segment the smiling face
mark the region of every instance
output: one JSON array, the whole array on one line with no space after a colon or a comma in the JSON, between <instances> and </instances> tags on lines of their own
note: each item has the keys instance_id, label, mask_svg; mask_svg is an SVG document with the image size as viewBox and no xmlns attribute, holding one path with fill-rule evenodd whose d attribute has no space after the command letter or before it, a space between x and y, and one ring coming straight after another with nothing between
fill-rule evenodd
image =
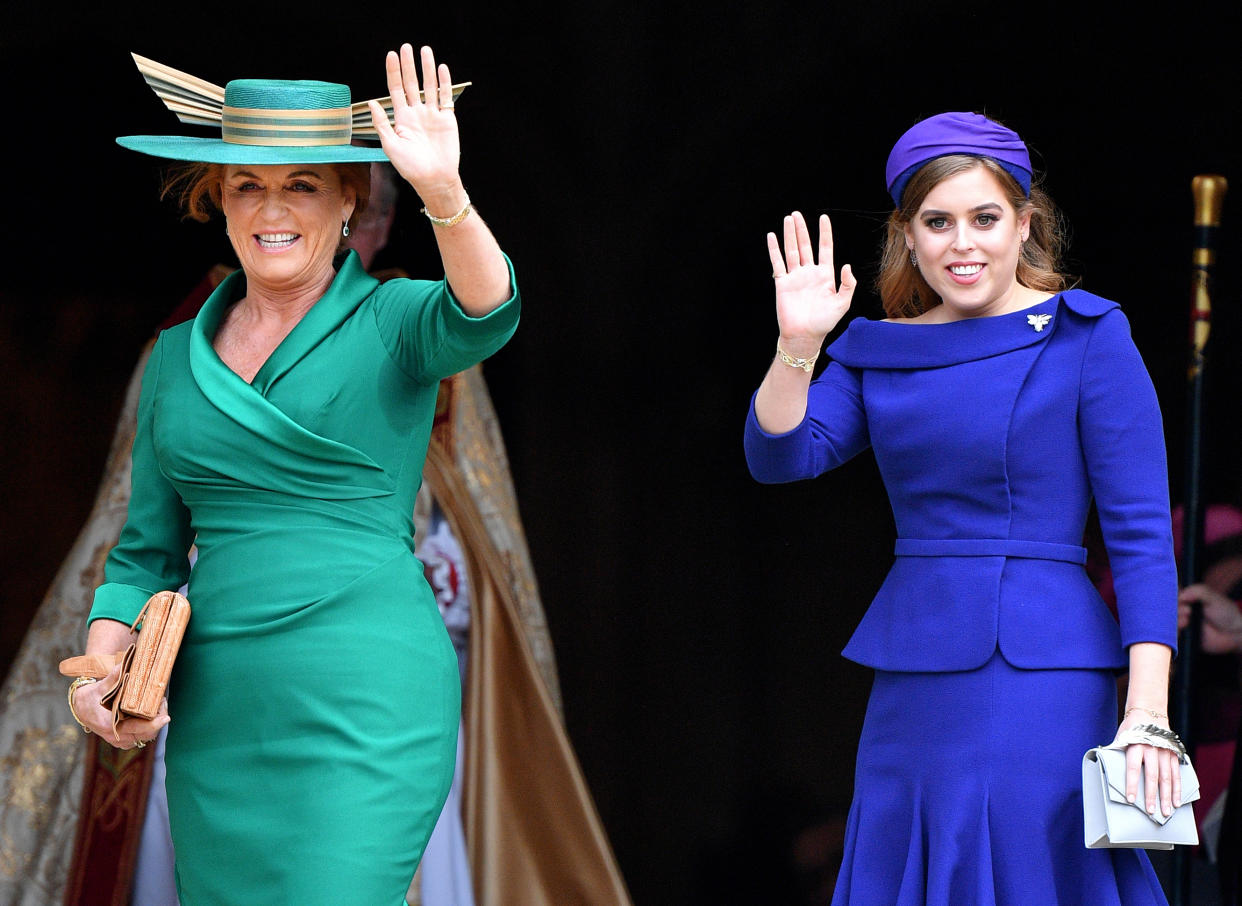
<instances>
[{"instance_id":1,"label":"smiling face","mask_svg":"<svg viewBox=\"0 0 1242 906\"><path fill-rule=\"evenodd\" d=\"M1028 237L1030 215L1014 210L998 180L981 164L943 179L925 196L914 219L905 227L907 247L915 252L921 274L953 317L976 317L1000 314L1028 305L1016 276L1021 243Z\"/></svg>"},{"instance_id":2,"label":"smiling face","mask_svg":"<svg viewBox=\"0 0 1242 906\"><path fill-rule=\"evenodd\" d=\"M344 186L338 173L332 164L232 165L225 167L221 187L221 206L226 216L228 234L251 287L286 294L322 285L332 272L332 260L340 242L342 224L348 220L355 206L355 191Z\"/></svg>"}]
</instances>

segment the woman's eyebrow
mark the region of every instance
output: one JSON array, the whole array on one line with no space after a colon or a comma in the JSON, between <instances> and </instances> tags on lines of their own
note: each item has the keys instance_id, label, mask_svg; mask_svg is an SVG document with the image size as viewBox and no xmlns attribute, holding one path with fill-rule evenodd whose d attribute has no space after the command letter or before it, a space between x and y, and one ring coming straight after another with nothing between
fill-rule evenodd
<instances>
[{"instance_id":1,"label":"woman's eyebrow","mask_svg":"<svg viewBox=\"0 0 1242 906\"><path fill-rule=\"evenodd\" d=\"M988 202L976 206L969 209L971 213L978 212L987 209L1004 210L1000 204L993 202ZM919 216L925 217L928 216L950 216L949 212L936 209L928 209L921 212Z\"/></svg>"}]
</instances>

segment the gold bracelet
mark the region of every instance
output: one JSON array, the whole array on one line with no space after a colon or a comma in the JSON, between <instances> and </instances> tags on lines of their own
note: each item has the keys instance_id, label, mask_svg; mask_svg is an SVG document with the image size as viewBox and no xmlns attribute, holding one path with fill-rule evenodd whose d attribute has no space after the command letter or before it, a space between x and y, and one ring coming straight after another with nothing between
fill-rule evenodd
<instances>
[{"instance_id":1,"label":"gold bracelet","mask_svg":"<svg viewBox=\"0 0 1242 906\"><path fill-rule=\"evenodd\" d=\"M819 355L818 351L813 357L805 358L792 356L783 350L778 343L777 350L778 357L783 364L791 367L800 369L807 373L811 373L813 365L817 360Z\"/></svg>"},{"instance_id":2,"label":"gold bracelet","mask_svg":"<svg viewBox=\"0 0 1242 906\"><path fill-rule=\"evenodd\" d=\"M1123 715L1123 720L1127 719L1132 712L1140 711L1149 715L1153 718L1158 719L1168 720L1168 715L1166 714L1142 707L1135 706L1127 709Z\"/></svg>"},{"instance_id":3,"label":"gold bracelet","mask_svg":"<svg viewBox=\"0 0 1242 906\"><path fill-rule=\"evenodd\" d=\"M447 218L441 218L434 215L429 212L426 207L420 208L421 212L426 215L433 225L444 227L451 227L463 221L469 214L472 209L472 203L467 195L466 203L463 208L455 214Z\"/></svg>"},{"instance_id":4,"label":"gold bracelet","mask_svg":"<svg viewBox=\"0 0 1242 906\"><path fill-rule=\"evenodd\" d=\"M90 728L86 726L78 716L74 707L73 699L75 691L82 686L96 683L98 681L96 677L80 676L71 683L68 690L68 707L74 719L83 729L85 733L89 734L92 732Z\"/></svg>"}]
</instances>

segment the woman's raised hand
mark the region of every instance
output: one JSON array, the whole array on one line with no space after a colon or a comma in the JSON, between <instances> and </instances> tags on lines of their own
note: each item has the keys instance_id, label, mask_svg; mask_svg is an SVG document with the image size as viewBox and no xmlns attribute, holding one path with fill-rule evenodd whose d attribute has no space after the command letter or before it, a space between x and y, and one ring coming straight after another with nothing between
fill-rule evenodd
<instances>
[{"instance_id":1,"label":"woman's raised hand","mask_svg":"<svg viewBox=\"0 0 1242 906\"><path fill-rule=\"evenodd\" d=\"M840 286L838 288L834 263L831 223L827 215L820 215L818 259L817 264L808 226L801 213L796 211L784 218L784 251L774 232L766 235L773 270L778 320L782 342L799 347L786 350L797 355L809 354L800 350L806 347L817 352L825 337L837 324L849 308L857 282L849 265L842 267Z\"/></svg>"},{"instance_id":2,"label":"woman's raised hand","mask_svg":"<svg viewBox=\"0 0 1242 906\"><path fill-rule=\"evenodd\" d=\"M396 169L415 189L426 204L460 191L459 165L460 145L449 70L446 64L436 65L431 47L423 46L420 52L422 73L423 95L420 99L417 68L412 45L402 44L399 54L390 50L386 59L387 82L392 101L395 124L390 124L382 107L375 100L369 103L372 119L384 151Z\"/></svg>"},{"instance_id":3,"label":"woman's raised hand","mask_svg":"<svg viewBox=\"0 0 1242 906\"><path fill-rule=\"evenodd\" d=\"M834 264L831 225L827 215L820 216L819 259L817 264L808 228L802 214L796 211L784 218L784 251L774 233L768 233L767 241L773 272L779 329L778 352L755 397L755 411L759 426L769 433L778 434L793 430L805 417L808 387L811 377L809 365L818 356L825 338L848 310L857 281L848 265L843 268L838 289ZM788 362L788 355L804 362Z\"/></svg>"}]
</instances>

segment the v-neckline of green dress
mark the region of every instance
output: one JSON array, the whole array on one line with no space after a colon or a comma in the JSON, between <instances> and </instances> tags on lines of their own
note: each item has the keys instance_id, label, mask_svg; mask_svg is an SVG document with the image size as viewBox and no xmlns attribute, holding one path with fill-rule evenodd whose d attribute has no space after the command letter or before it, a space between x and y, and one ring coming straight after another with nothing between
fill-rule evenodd
<instances>
[{"instance_id":1,"label":"v-neckline of green dress","mask_svg":"<svg viewBox=\"0 0 1242 906\"><path fill-rule=\"evenodd\" d=\"M207 299L191 327L189 356L191 373L200 390L214 406L244 427L288 452L316 463L316 472L328 467L341 488L355 494L360 483L372 493L391 490L391 482L373 459L354 447L314 433L292 419L266 397L274 384L337 329L380 283L364 271L356 253L351 250L326 293L276 347L249 384L221 359L211 343L227 310L244 288L244 273L237 271L225 279ZM360 474L350 472L353 467L376 475L370 480L359 481Z\"/></svg>"},{"instance_id":2,"label":"v-neckline of green dress","mask_svg":"<svg viewBox=\"0 0 1242 906\"><path fill-rule=\"evenodd\" d=\"M351 250L346 256L328 289L272 351L249 383L220 360L227 370L265 396L275 382L286 373L347 318L380 282L366 273L356 252ZM220 359L211 344L229 308L244 293L245 273L239 270L226 277L205 302L194 324L194 337L205 339L214 357Z\"/></svg>"}]
</instances>

